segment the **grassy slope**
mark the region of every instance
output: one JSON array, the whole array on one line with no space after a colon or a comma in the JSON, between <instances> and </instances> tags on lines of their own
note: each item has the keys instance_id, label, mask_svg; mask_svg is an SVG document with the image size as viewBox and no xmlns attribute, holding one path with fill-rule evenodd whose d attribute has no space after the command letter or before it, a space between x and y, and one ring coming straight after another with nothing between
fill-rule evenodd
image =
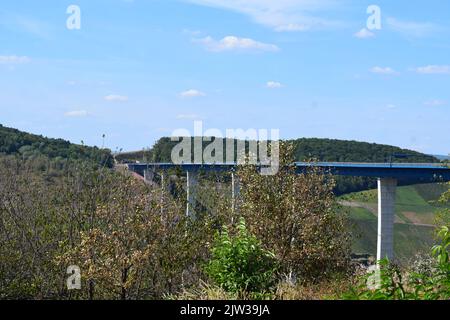
<instances>
[{"instance_id":1,"label":"grassy slope","mask_svg":"<svg viewBox=\"0 0 450 320\"><path fill-rule=\"evenodd\" d=\"M433 227L427 225L433 224L435 213L439 206L435 202L439 195L444 191L446 187L442 185L432 184L422 185L400 187L397 190L396 217L396 222L394 230L395 251L398 258L404 260L412 257L419 252L425 252L429 250L433 243ZM376 245L377 223L376 211L377 205L377 190L371 190L352 194L342 197L343 200L349 201L361 207L346 207L354 224L354 230L357 237L354 242L353 247L353 252L376 254Z\"/></svg>"},{"instance_id":2,"label":"grassy slope","mask_svg":"<svg viewBox=\"0 0 450 320\"><path fill-rule=\"evenodd\" d=\"M403 261L412 258L417 253L424 252L428 252L433 244L433 228L429 227L403 224L396 223L394 229L394 248L396 257ZM352 249L356 253L368 253L376 257L376 248L377 244L376 240L377 228L377 219L367 220L363 220L353 219L355 234L357 237L354 241Z\"/></svg>"}]
</instances>

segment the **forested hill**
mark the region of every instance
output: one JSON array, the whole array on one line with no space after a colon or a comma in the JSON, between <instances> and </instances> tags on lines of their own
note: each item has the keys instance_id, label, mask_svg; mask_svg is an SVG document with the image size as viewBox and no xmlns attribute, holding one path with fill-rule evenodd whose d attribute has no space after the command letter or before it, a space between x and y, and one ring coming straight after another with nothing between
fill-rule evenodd
<instances>
[{"instance_id":1,"label":"forested hill","mask_svg":"<svg viewBox=\"0 0 450 320\"><path fill-rule=\"evenodd\" d=\"M296 159L301 160L312 157L322 161L353 162L389 162L392 154L408 155L404 158L394 158L393 162L428 163L440 162L437 158L419 152L388 145L353 141L326 139L311 138L311 139L304 138L293 140L296 152Z\"/></svg>"},{"instance_id":2,"label":"forested hill","mask_svg":"<svg viewBox=\"0 0 450 320\"><path fill-rule=\"evenodd\" d=\"M291 140L295 146L295 156L297 161L301 161L313 158L322 161L355 162L390 162L390 157L394 154L402 154L409 156L405 158L394 158L393 161L398 162L430 163L439 162L437 158L414 151L391 146L371 143L352 141L312 138L299 138L301 139ZM170 141L170 138L161 138L151 149L143 151L120 154L115 158L120 161L132 161L171 162L171 150L178 143ZM203 142L203 147L207 146L210 142Z\"/></svg>"},{"instance_id":3,"label":"forested hill","mask_svg":"<svg viewBox=\"0 0 450 320\"><path fill-rule=\"evenodd\" d=\"M90 147L81 145L73 144L68 141L60 139L53 139L20 131L16 129L8 128L0 125L0 155L19 155L24 159L32 159L42 156L54 160L77 160L90 161L97 164L113 167L113 159L110 150L102 150L96 147Z\"/></svg>"}]
</instances>

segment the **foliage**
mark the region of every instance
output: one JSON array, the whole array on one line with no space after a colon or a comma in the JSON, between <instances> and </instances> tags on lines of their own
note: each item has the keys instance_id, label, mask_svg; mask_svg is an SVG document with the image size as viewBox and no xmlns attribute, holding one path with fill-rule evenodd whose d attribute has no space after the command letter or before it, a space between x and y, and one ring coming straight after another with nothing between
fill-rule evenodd
<instances>
[{"instance_id":1,"label":"foliage","mask_svg":"<svg viewBox=\"0 0 450 320\"><path fill-rule=\"evenodd\" d=\"M240 296L239 293L231 293L226 291L222 288L216 285L213 285L201 280L199 285L188 289L184 289L180 292L176 294L172 295L165 295L164 298L166 300L193 300L200 301L215 300L213 301L222 300L234 300L245 299L246 297Z\"/></svg>"},{"instance_id":2,"label":"foliage","mask_svg":"<svg viewBox=\"0 0 450 320\"><path fill-rule=\"evenodd\" d=\"M333 300L338 299L342 292L348 291L352 283L352 277L340 275L336 275L338 276L315 283L301 282L294 283L290 278L280 280L275 291L274 295L275 300Z\"/></svg>"},{"instance_id":3,"label":"foliage","mask_svg":"<svg viewBox=\"0 0 450 320\"><path fill-rule=\"evenodd\" d=\"M338 299L342 292L347 291L351 284L351 278L346 277L338 278L328 280L317 283L300 283L294 284L288 280L280 279L272 292L268 292L263 295L259 294L248 294L244 295L239 293L234 293L228 292L219 286L201 281L200 284L192 288L186 289L179 293L174 295L166 295L164 298L168 300L199 300L203 301L208 300L292 300L333 300Z\"/></svg>"},{"instance_id":4,"label":"foliage","mask_svg":"<svg viewBox=\"0 0 450 320\"><path fill-rule=\"evenodd\" d=\"M152 209L157 208L158 204L143 197L145 187L136 180L123 176L116 176L110 182L110 187L107 201L103 201L97 205L89 222L90 227L80 231L77 236L81 239L70 246L64 241L59 244L65 250L62 256L56 257L58 262L63 265L77 264L84 271L83 276L88 287L92 288L94 283L101 294L110 294L112 298L119 296L123 299L127 299L140 281L139 274L143 272L147 262L152 259L158 237L162 234L162 227L159 218Z\"/></svg>"},{"instance_id":5,"label":"foliage","mask_svg":"<svg viewBox=\"0 0 450 320\"><path fill-rule=\"evenodd\" d=\"M294 153L296 158L301 159L316 158L321 161L354 162L389 162L392 154L406 154L409 156L404 159L392 159L396 162L440 162L435 157L423 154L419 152L387 145L354 141L350 141L331 139L324 139L314 138L308 139L304 138L291 141L294 145Z\"/></svg>"},{"instance_id":6,"label":"foliage","mask_svg":"<svg viewBox=\"0 0 450 320\"><path fill-rule=\"evenodd\" d=\"M242 192L236 207L230 207L230 195L223 190L226 178L209 176L200 184L195 218L185 216L186 201L182 187L184 180L177 178L168 186L145 183L129 173L110 169L112 159L109 151L75 145L68 142L31 135L0 126L0 154L0 176L0 299L159 299L189 292L205 279L204 270L219 287L206 284L197 291L204 298L271 298L318 297L321 291L313 292L312 283L331 283L323 288L324 293L332 294L335 276L349 270L350 237L344 216L340 216L333 192L334 180L316 168L298 176L289 164L296 159L295 145L284 143L281 149L281 170L274 176L261 176L255 167L240 168L237 173L242 185ZM399 298L448 299L449 278L448 259L448 227L440 231L441 243L432 250L437 262L430 271L411 270L407 275L396 269L386 269L384 296ZM70 291L66 288L67 267L71 265L80 266L82 274L82 290ZM290 284L275 283L282 273L292 273L298 282ZM162 143L160 151L145 155L159 162L167 145ZM358 288L355 294L358 298L372 294ZM218 235L214 242L214 234L222 225L227 225Z\"/></svg>"},{"instance_id":7,"label":"foliage","mask_svg":"<svg viewBox=\"0 0 450 320\"><path fill-rule=\"evenodd\" d=\"M18 155L24 160L33 159L43 157L51 159L61 163L70 160L74 160L89 161L101 166L113 167L113 160L110 150L100 149L96 147L89 147L82 145L77 145L61 139L52 139L23 132L16 129L8 128L0 125L0 154L11 155Z\"/></svg>"},{"instance_id":8,"label":"foliage","mask_svg":"<svg viewBox=\"0 0 450 320\"><path fill-rule=\"evenodd\" d=\"M363 277L359 285L343 295L344 299L369 300L450 300L450 263L449 259L450 237L449 227L444 226L439 230L438 235L440 242L432 248L432 256L435 258L433 268L423 271L414 271L407 273L402 272L398 267L392 264L387 260L380 261L378 270L371 273ZM368 284L378 277L374 287L369 287Z\"/></svg>"},{"instance_id":9,"label":"foliage","mask_svg":"<svg viewBox=\"0 0 450 320\"><path fill-rule=\"evenodd\" d=\"M436 217L436 224L439 225L444 225L448 227L450 227L450 183L448 183L449 188L442 195L439 201L443 208L439 211Z\"/></svg>"},{"instance_id":10,"label":"foliage","mask_svg":"<svg viewBox=\"0 0 450 320\"><path fill-rule=\"evenodd\" d=\"M353 162L389 162L391 155L395 153L402 154L407 154L409 158L401 159L393 159L397 162L440 162L437 158L414 151L391 146L372 143L330 139L308 138L301 138L295 140L285 141L293 145L293 157L298 161L305 161L312 158L322 161ZM172 149L178 142L172 141L170 137L163 137L155 143L151 150L145 150L145 155L148 156L150 161L161 162L170 162ZM132 157L127 160L141 160L143 157L143 151L122 155L121 160L126 160L127 156ZM226 143L228 139L224 139L224 155L226 155ZM203 142L204 147L211 142ZM248 150L248 140L246 146ZM232 141L236 144L237 140Z\"/></svg>"},{"instance_id":11,"label":"foliage","mask_svg":"<svg viewBox=\"0 0 450 320\"><path fill-rule=\"evenodd\" d=\"M0 298L41 299L149 299L160 298L165 294L172 294L193 283L198 283L201 276L200 266L207 258L207 244L213 237L212 223L207 217L192 222L186 218L183 203L158 187L147 185L126 173L91 166L87 163L71 166L64 174L48 181L45 174L36 171L27 163L10 158L0 159L0 260ZM66 285L66 268L74 264L81 268L82 290L68 291Z\"/></svg>"},{"instance_id":12,"label":"foliage","mask_svg":"<svg viewBox=\"0 0 450 320\"><path fill-rule=\"evenodd\" d=\"M386 258L378 262L377 270L373 270L363 277L362 276L363 281L360 281L359 287L351 288L349 292L343 295L343 299L362 300L403 300L406 296L402 275L398 266L391 264ZM378 287L372 290L371 287Z\"/></svg>"},{"instance_id":13,"label":"foliage","mask_svg":"<svg viewBox=\"0 0 450 320\"><path fill-rule=\"evenodd\" d=\"M239 202L239 214L246 219L250 231L257 236L268 249L275 254L284 273L295 272L299 278L314 279L326 278L337 272L347 271L350 259L350 235L347 227L345 215L338 214L338 207L332 190L334 185L333 179L316 168L311 168L308 172L298 175L292 165L292 144L282 143L280 147L280 170L273 176L264 176L259 174L254 166L244 166L237 171L242 186L242 190Z\"/></svg>"},{"instance_id":14,"label":"foliage","mask_svg":"<svg viewBox=\"0 0 450 320\"><path fill-rule=\"evenodd\" d=\"M206 272L213 281L228 292L235 293L258 293L269 292L274 283L277 266L274 255L268 251L263 249L261 244L256 237L250 234L246 226L245 221L242 217L237 226L237 235L231 235L226 227L222 231L218 233L211 251L212 255L211 259L205 268Z\"/></svg>"}]
</instances>

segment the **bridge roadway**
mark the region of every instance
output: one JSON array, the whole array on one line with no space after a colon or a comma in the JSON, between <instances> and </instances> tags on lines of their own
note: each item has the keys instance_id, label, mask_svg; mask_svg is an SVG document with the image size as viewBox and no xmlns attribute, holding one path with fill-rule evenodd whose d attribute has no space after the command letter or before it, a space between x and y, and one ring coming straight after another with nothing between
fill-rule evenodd
<instances>
[{"instance_id":1,"label":"bridge roadway","mask_svg":"<svg viewBox=\"0 0 450 320\"><path fill-rule=\"evenodd\" d=\"M409 163L352 163L330 162L295 162L294 165L298 174L305 173L313 166L333 175L378 178L378 222L377 245L377 261L385 258L394 259L394 232L395 204L396 190L399 180L410 183L445 182L450 181L450 167L443 164ZM199 172L231 172L232 180L233 207L239 190L239 183L235 173L238 166L233 163L209 164L182 164L178 165L169 163L134 163L128 165L128 169L141 175L147 177L155 172L164 172L176 168L186 173L187 179L187 204L186 215L192 215L195 202L195 188Z\"/></svg>"}]
</instances>

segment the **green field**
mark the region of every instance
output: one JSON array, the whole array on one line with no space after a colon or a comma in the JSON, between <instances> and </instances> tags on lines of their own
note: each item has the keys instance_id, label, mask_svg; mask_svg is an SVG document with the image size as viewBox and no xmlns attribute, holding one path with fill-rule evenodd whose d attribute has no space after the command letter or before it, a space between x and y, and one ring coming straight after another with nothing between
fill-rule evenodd
<instances>
[{"instance_id":1,"label":"green field","mask_svg":"<svg viewBox=\"0 0 450 320\"><path fill-rule=\"evenodd\" d=\"M434 222L436 211L440 209L440 205L437 201L439 197L449 186L439 184L427 184L401 187L397 188L396 205L396 216L394 230L394 235L395 251L396 257L403 261L410 259L417 253L424 252L428 252L434 241ZM343 201L344 209L349 215L351 220L355 238L353 242L353 252L358 253L368 253L374 256L376 255L377 216L377 190L372 190L341 196L339 200Z\"/></svg>"}]
</instances>

